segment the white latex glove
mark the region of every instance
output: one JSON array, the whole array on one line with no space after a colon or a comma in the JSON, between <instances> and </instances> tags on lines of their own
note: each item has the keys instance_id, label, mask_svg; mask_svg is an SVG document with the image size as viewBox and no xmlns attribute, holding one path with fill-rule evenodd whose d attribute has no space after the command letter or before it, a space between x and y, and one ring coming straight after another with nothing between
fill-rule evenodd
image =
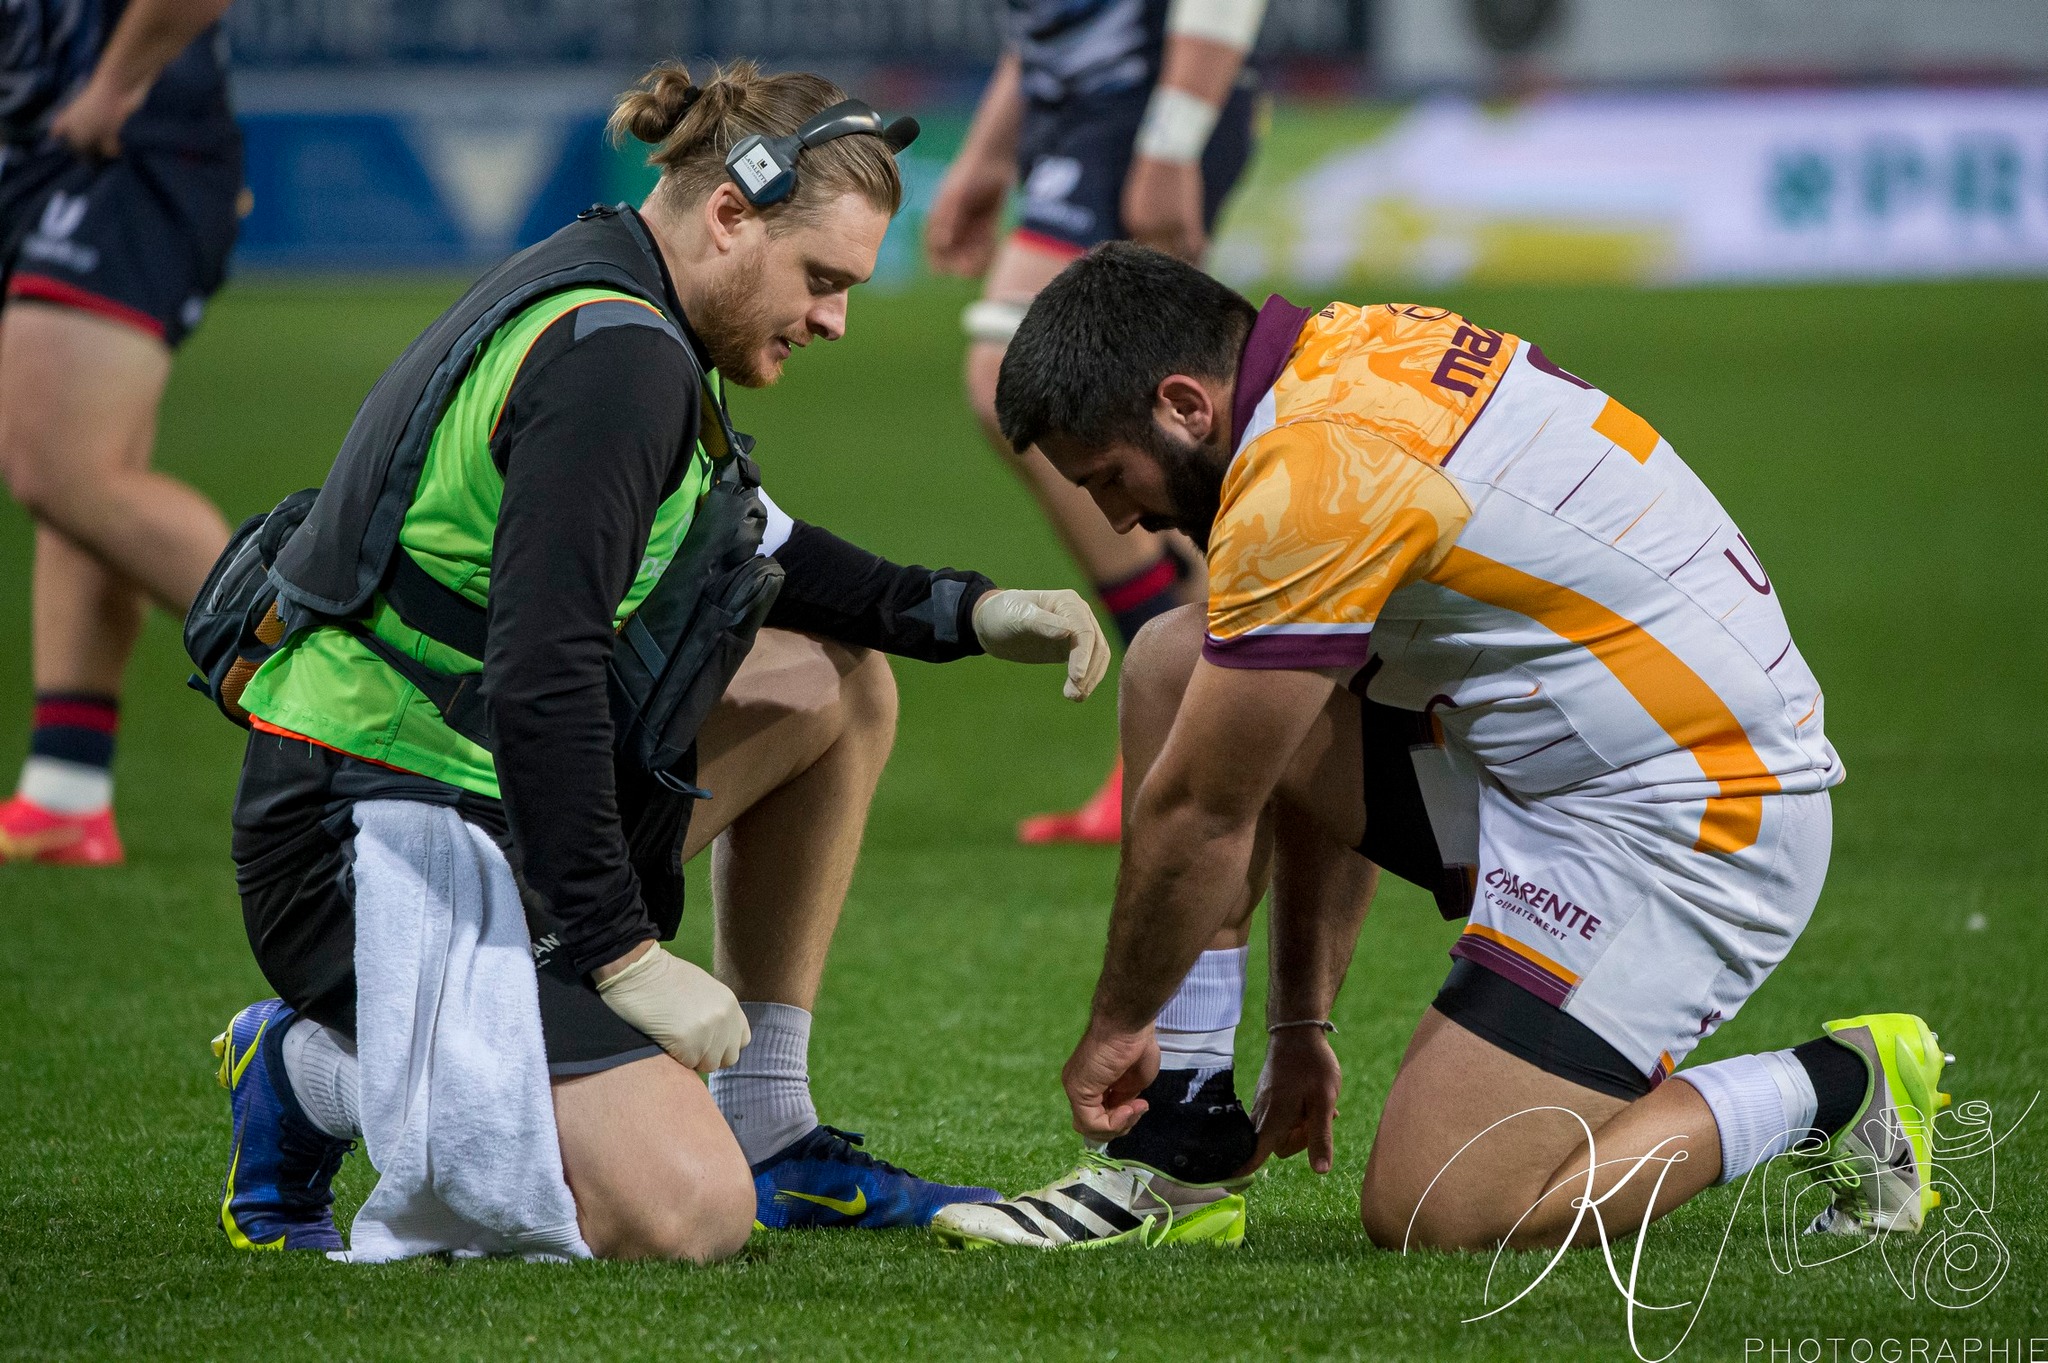
<instances>
[{"instance_id":1,"label":"white latex glove","mask_svg":"<svg viewBox=\"0 0 2048 1363\"><path fill-rule=\"evenodd\" d=\"M663 1047L670 1055L694 1071L709 1072L734 1064L750 1038L749 1024L732 990L696 965L654 945L622 969L597 982L598 993L613 1010Z\"/></svg>"},{"instance_id":2,"label":"white latex glove","mask_svg":"<svg viewBox=\"0 0 2048 1363\"><path fill-rule=\"evenodd\" d=\"M1105 676L1110 657L1109 645L1091 610L1077 592L1070 590L996 590L981 597L972 611L972 624L977 637L988 655L1018 663L1066 663L1068 673L1063 694L1077 702L1085 700Z\"/></svg>"}]
</instances>

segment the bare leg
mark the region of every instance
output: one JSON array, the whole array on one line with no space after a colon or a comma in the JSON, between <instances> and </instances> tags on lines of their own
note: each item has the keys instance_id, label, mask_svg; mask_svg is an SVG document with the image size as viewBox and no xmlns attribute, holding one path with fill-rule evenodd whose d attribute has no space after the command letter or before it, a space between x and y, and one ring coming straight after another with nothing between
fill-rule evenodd
<instances>
[{"instance_id":1,"label":"bare leg","mask_svg":"<svg viewBox=\"0 0 2048 1363\"><path fill-rule=\"evenodd\" d=\"M33 684L38 692L82 692L114 696L120 692L123 673L142 630L144 599L132 582L102 567L98 559L81 550L56 531L37 526L32 590Z\"/></svg>"},{"instance_id":2,"label":"bare leg","mask_svg":"<svg viewBox=\"0 0 2048 1363\"><path fill-rule=\"evenodd\" d=\"M1721 1169L1720 1135L1705 1101L1689 1084L1668 1082L1633 1103L1558 1078L1474 1035L1430 1008L1415 1032L1388 1098L1362 1185L1361 1206L1365 1230L1382 1247L1488 1248L1505 1240L1516 1248L1561 1245L1576 1216L1572 1200L1587 1197L1589 1153L1598 1161L1589 1193L1612 1240L1675 1208L1715 1181ZM1573 1243L1595 1243L1598 1230L1589 1215Z\"/></svg>"},{"instance_id":3,"label":"bare leg","mask_svg":"<svg viewBox=\"0 0 2048 1363\"><path fill-rule=\"evenodd\" d=\"M1134 576L1158 561L1166 538L1141 530L1118 536L1088 496L1061 478L1035 448L1018 455L1002 436L994 414L994 398L1005 346L977 341L969 347L964 374L969 400L992 446L1023 479L1076 563L1097 583L1111 583ZM987 279L987 298L1026 303L1074 258L1012 239L1004 244ZM1200 557L1178 536L1173 536L1190 557ZM1193 600L1201 593L1197 583L1182 599Z\"/></svg>"},{"instance_id":4,"label":"bare leg","mask_svg":"<svg viewBox=\"0 0 2048 1363\"><path fill-rule=\"evenodd\" d=\"M715 795L696 810L684 851L687 859L712 843L718 974L743 1000L812 1007L851 877L874 790L893 743L897 705L893 675L881 655L782 631L766 630L701 734L699 781Z\"/></svg>"},{"instance_id":5,"label":"bare leg","mask_svg":"<svg viewBox=\"0 0 2048 1363\"><path fill-rule=\"evenodd\" d=\"M33 683L37 691L85 692L116 696L143 624L144 598L133 581L103 566L98 559L49 526L39 525L36 530L36 552L33 583ZM155 435L155 411L153 405L120 465L129 472L147 468Z\"/></svg>"},{"instance_id":6,"label":"bare leg","mask_svg":"<svg viewBox=\"0 0 2048 1363\"><path fill-rule=\"evenodd\" d=\"M602 1258L661 1258L711 1262L737 1253L751 1233L756 1199L746 1161L700 1078L666 1055L647 1058L593 1074L554 1082L552 1093L565 1177L576 1204L580 1231L593 1253Z\"/></svg>"},{"instance_id":7,"label":"bare leg","mask_svg":"<svg viewBox=\"0 0 2048 1363\"><path fill-rule=\"evenodd\" d=\"M165 345L129 327L71 309L16 301L7 307L0 328L0 462L12 494L40 523L60 533L114 574L130 579L165 609L182 615L226 540L228 531L218 509L184 483L135 465L134 451L148 447L171 360Z\"/></svg>"},{"instance_id":8,"label":"bare leg","mask_svg":"<svg viewBox=\"0 0 2048 1363\"><path fill-rule=\"evenodd\" d=\"M1119 684L1120 746L1125 764L1124 805L1126 827L1139 790L1165 744L1199 654L1204 623L1199 607L1183 606L1154 619L1139 632L1127 655ZM1272 869L1273 840L1270 814L1262 823L1239 903L1208 945L1210 950L1234 949L1248 942L1252 915L1266 891Z\"/></svg>"}]
</instances>

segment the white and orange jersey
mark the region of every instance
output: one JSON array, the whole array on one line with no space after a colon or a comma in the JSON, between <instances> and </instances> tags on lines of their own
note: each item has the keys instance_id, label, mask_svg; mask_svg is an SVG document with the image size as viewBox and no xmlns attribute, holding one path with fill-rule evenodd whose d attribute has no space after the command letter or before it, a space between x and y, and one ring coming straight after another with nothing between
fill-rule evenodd
<instances>
[{"instance_id":1,"label":"white and orange jersey","mask_svg":"<svg viewBox=\"0 0 2048 1363\"><path fill-rule=\"evenodd\" d=\"M1824 733L1820 687L1793 644L1772 578L1716 499L1645 419L1547 360L1536 346L1434 307L1334 304L1313 315L1274 298L1260 315L1239 376L1238 444L1211 539L1208 660L1242 668L1371 666L1369 693L1376 701L1433 714L1447 736L1507 791L1528 797L1567 790L1699 803L1698 848L1735 854L1755 842L1763 795L1826 789L1843 771Z\"/></svg>"}]
</instances>

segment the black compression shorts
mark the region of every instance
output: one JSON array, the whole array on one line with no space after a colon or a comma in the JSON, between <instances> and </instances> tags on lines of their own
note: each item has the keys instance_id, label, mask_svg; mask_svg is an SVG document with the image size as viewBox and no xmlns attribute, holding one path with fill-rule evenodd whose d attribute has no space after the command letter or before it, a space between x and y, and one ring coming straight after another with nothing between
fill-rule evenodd
<instances>
[{"instance_id":1,"label":"black compression shorts","mask_svg":"<svg viewBox=\"0 0 2048 1363\"><path fill-rule=\"evenodd\" d=\"M1615 1097L1632 1100L1648 1093L1653 1085L1644 1072L1588 1026L1515 983L1470 960L1457 958L1432 1006L1454 1023L1547 1073Z\"/></svg>"},{"instance_id":2,"label":"black compression shorts","mask_svg":"<svg viewBox=\"0 0 2048 1363\"><path fill-rule=\"evenodd\" d=\"M258 731L250 738L234 810L233 851L246 928L259 968L285 1003L314 1020L353 1037L356 1023L355 924L353 873L354 800L370 798L401 798L448 804L503 845L503 830L488 802L433 781L379 767L306 741ZM549 1072L557 1078L596 1072L661 1052L655 1043L612 1011L585 976L545 936L534 944L540 1015Z\"/></svg>"}]
</instances>

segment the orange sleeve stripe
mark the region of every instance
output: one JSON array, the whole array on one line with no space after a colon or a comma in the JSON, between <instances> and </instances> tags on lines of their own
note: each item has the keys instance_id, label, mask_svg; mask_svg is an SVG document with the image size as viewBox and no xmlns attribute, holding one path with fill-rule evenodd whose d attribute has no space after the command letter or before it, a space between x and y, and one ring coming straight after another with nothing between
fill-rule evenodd
<instances>
[{"instance_id":1,"label":"orange sleeve stripe","mask_svg":"<svg viewBox=\"0 0 2048 1363\"><path fill-rule=\"evenodd\" d=\"M1782 783L1768 771L1736 717L1710 686L1649 632L1584 595L1455 545L1428 580L1470 598L1524 615L1592 653L1674 741L1691 752L1706 777L1719 783L1720 795L1709 800L1697 849L1732 853L1754 844L1761 818L1761 794L1779 792Z\"/></svg>"},{"instance_id":2,"label":"orange sleeve stripe","mask_svg":"<svg viewBox=\"0 0 2048 1363\"><path fill-rule=\"evenodd\" d=\"M1593 430L1627 452L1639 463L1646 463L1659 443L1659 434L1643 418L1610 397L1592 426Z\"/></svg>"}]
</instances>

